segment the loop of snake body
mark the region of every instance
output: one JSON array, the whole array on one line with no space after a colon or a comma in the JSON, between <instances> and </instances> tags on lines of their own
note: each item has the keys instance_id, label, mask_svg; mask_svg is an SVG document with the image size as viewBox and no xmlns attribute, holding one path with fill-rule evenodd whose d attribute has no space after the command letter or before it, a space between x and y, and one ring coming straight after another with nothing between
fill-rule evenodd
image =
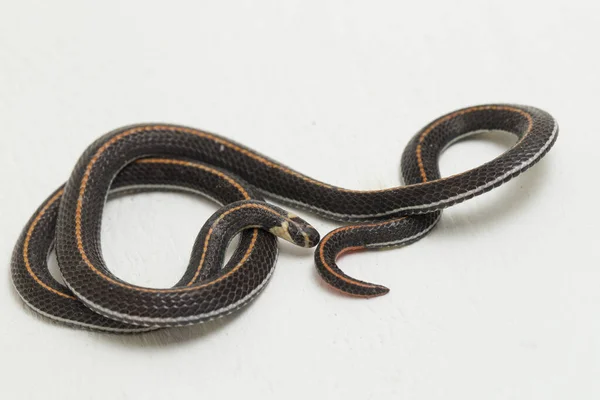
<instances>
[{"instance_id":1,"label":"loop of snake body","mask_svg":"<svg viewBox=\"0 0 600 400\"><path fill-rule=\"evenodd\" d=\"M379 296L388 292L386 287L357 280L345 274L336 264L336 257L348 251L410 244L426 235L438 222L442 209L488 191L518 175L540 160L555 143L559 126L548 113L534 107L498 104L465 108L438 118L418 132L404 149L401 164L405 186L379 190L359 191L332 186L299 173L242 145L215 134L187 127L167 124L147 124L124 127L100 137L81 156L68 182L52 194L32 216L16 244L11 263L13 283L25 303L40 314L71 325L112 332L137 332L201 322L228 314L250 302L265 286L273 272L277 255L275 235L302 247L316 247L315 260L319 274L332 287L347 294L363 297ZM104 263L100 243L100 229L105 202L111 195L148 190L182 190L203 194L224 205L202 227L193 247L188 268L179 282L170 289L151 289L130 284L113 275ZM505 131L518 136L516 144L494 160L462 173L442 178L438 166L439 155L451 144L467 136L487 131ZM295 215L265 202L262 195L305 209L330 219L358 222L329 232L319 243L319 234L313 227ZM55 245L63 284L53 278L48 269L48 255ZM225 250L231 239L241 231L240 243L230 260L223 266Z\"/></svg>"}]
</instances>

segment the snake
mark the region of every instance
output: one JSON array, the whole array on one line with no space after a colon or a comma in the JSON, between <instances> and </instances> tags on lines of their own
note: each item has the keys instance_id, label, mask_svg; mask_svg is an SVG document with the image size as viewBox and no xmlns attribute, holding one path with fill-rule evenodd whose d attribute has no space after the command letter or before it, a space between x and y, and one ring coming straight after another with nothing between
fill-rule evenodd
<instances>
[{"instance_id":1,"label":"snake","mask_svg":"<svg viewBox=\"0 0 600 400\"><path fill-rule=\"evenodd\" d=\"M174 124L150 123L125 126L101 136L83 152L67 182L50 195L33 214L16 243L11 261L12 282L24 303L39 314L72 326L117 333L132 333L203 322L227 315L247 305L261 293L273 274L278 252L277 237L302 247L315 247L314 260L319 276L334 289L348 295L369 298L388 294L388 287L350 277L337 264L338 257L347 252L407 245L427 235L438 223L443 209L484 193L510 180L534 165L551 149L558 136L558 123L548 112L531 106L511 104L489 104L468 107L443 115L422 128L408 143L401 156L402 186L373 190L355 190L334 186L309 177L241 144L211 132ZM201 228L192 248L188 266L180 280L172 288L148 288L129 283L114 275L103 259L100 234L104 207L108 199L125 194L157 190L189 192L205 196L221 205ZM516 143L494 159L470 170L442 178L439 168L439 156L451 145L469 136L491 131L507 132L516 136ZM265 197L344 224L321 238L316 229L297 215L265 201ZM62 281L50 274L48 259L54 248ZM239 243L227 263L225 253L229 244L239 234Z\"/></svg>"}]
</instances>

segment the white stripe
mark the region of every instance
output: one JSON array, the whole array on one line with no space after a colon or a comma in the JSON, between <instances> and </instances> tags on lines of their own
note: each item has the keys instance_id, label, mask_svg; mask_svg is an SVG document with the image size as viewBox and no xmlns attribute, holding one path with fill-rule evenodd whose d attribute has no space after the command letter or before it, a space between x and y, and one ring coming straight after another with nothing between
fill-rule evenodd
<instances>
[{"instance_id":1,"label":"white stripe","mask_svg":"<svg viewBox=\"0 0 600 400\"><path fill-rule=\"evenodd\" d=\"M124 192L132 191L157 190L162 190L172 192L182 192L195 194L207 198L212 201L220 205L223 205L223 203L213 197L202 191L186 187L174 185L162 184L135 184L121 187L109 190L109 196L120 194Z\"/></svg>"},{"instance_id":2,"label":"white stripe","mask_svg":"<svg viewBox=\"0 0 600 400\"><path fill-rule=\"evenodd\" d=\"M117 195L121 193L129 191L142 190L149 190L153 189L160 190L180 192L186 192L194 194L200 195L220 205L223 205L223 203L202 191L186 187L181 187L176 185L158 184L134 184L125 186L114 189L110 189L106 197ZM58 270L64 282L66 282L62 273L60 266L59 266ZM54 249L54 243L49 248L49 253ZM55 281L62 286L66 286L61 282L55 279Z\"/></svg>"},{"instance_id":3,"label":"white stripe","mask_svg":"<svg viewBox=\"0 0 600 400\"><path fill-rule=\"evenodd\" d=\"M272 267L265 279L245 297L227 306L207 313L181 317L172 317L162 318L134 316L127 314L114 311L96 304L84 297L67 284L72 292L84 303L89 307L95 311L110 318L112 317L125 322L143 324L157 324L161 323L176 324L182 324L200 322L207 322L203 320L209 320L218 317L224 316L240 308L255 297L264 287L271 277L276 268Z\"/></svg>"},{"instance_id":4,"label":"white stripe","mask_svg":"<svg viewBox=\"0 0 600 400\"><path fill-rule=\"evenodd\" d=\"M129 333L146 332L158 329L154 327L147 327L131 328L127 329L107 327L98 325L89 324L69 319L62 318L45 312L35 307L26 300L17 289L17 292L21 298L24 303L30 308L37 313L53 320L72 325L80 326L81 327L94 330L98 330L117 333Z\"/></svg>"},{"instance_id":5,"label":"white stripe","mask_svg":"<svg viewBox=\"0 0 600 400\"><path fill-rule=\"evenodd\" d=\"M379 243L377 243L366 245L367 248L377 248L391 246L399 245L419 238L423 236L433 229L438 222L441 218L441 212L434 222L421 231L409 237L404 238L394 241Z\"/></svg>"},{"instance_id":6,"label":"white stripe","mask_svg":"<svg viewBox=\"0 0 600 400\"><path fill-rule=\"evenodd\" d=\"M558 125L554 120L554 127L551 135L549 139L540 150L531 157L504 174L493 180L488 182L483 185L469 191L441 200L435 202L404 207L400 207L386 212L373 214L351 214L337 213L282 196L271 193L261 189L261 191L270 197L311 210L321 215L341 220L356 219L365 219L382 217L403 212L404 211L410 211L426 209L457 201L458 200L478 194L504 180L515 173L526 168L539 159L553 142L558 130ZM460 136L454 140L459 140L470 134L480 133L476 131Z\"/></svg>"},{"instance_id":7,"label":"white stripe","mask_svg":"<svg viewBox=\"0 0 600 400\"><path fill-rule=\"evenodd\" d=\"M553 142L558 130L558 126L555 120L553 130L549 139L537 153L501 176L474 189L440 201L412 206L402 207L382 213L372 214L350 214L336 213L322 209L318 207L260 190L271 197L312 210L320 214L335 218L345 219L350 218L372 218L385 216L405 211L426 209L453 202L479 193L495 185L517 172L526 168L540 158ZM248 302L262 290L271 277L274 271L274 266L263 281L245 297L225 307L206 313L192 316L165 318L159 318L132 316L107 309L96 304L83 297L67 284L79 299L90 307L108 316L112 316L121 320L145 324L160 323L190 323L214 318L225 315L234 311ZM54 316L44 312L34 307L19 294L23 301L32 309L40 314L52 319L88 328L116 332L139 332L151 330L156 328L124 329L110 328L87 324ZM220 204L220 202L202 192L193 189L180 187L172 185L132 185L113 190L109 193L113 194L129 190L150 188L182 191L186 191L202 195ZM397 245L416 239L430 231L439 219L422 231L410 237L395 241L371 245L366 247L379 247ZM481 131L473 131L460 136L447 143L442 151L455 142L471 135L481 133Z\"/></svg>"},{"instance_id":8,"label":"white stripe","mask_svg":"<svg viewBox=\"0 0 600 400\"><path fill-rule=\"evenodd\" d=\"M249 302L266 284L273 274L274 268L272 268L265 280L247 296L235 303L223 308L208 313L190 317L185 317L166 319L135 317L115 312L97 305L86 299L78 293L63 279L70 290L77 296L79 300L86 304L91 308L97 308L108 318L113 315L121 320L138 320L145 323L150 321L155 323L172 321L175 322L194 322L195 319L201 319L205 322L218 317L227 315L244 305L245 302ZM118 333L137 332L145 332L156 330L158 327L143 327L127 329L115 328L83 323L78 321L62 318L45 312L35 307L24 298L18 290L16 291L26 305L36 312L46 317L64 323L80 326L89 329L106 331ZM201 195L219 204L223 203L202 191L186 187L164 184L135 184L109 190L110 196L129 191L154 189L171 191L186 192ZM53 249L54 245L50 245L49 252ZM56 281L63 286L62 282ZM276 258L279 255L277 250Z\"/></svg>"}]
</instances>

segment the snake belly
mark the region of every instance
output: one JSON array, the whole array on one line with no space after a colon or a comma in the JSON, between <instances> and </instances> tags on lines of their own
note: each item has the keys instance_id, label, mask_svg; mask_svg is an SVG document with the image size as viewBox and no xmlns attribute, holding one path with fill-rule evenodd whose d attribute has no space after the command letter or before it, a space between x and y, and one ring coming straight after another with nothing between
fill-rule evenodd
<instances>
[{"instance_id":1,"label":"snake belly","mask_svg":"<svg viewBox=\"0 0 600 400\"><path fill-rule=\"evenodd\" d=\"M345 274L336 264L336 257L347 251L408 244L426 235L439 220L442 209L488 191L515 177L541 159L553 145L558 133L558 124L548 113L534 107L502 104L468 107L440 117L419 131L408 144L402 156L402 173L406 185L388 189L365 191L349 190L324 183L295 171L244 146L218 135L188 127L164 124L147 124L124 127L104 135L91 145L80 158L68 182L43 204L26 227L15 249L12 265L14 285L27 304L46 315L84 326L120 332L151 329L200 322L226 314L246 304L260 292L272 274L276 255L276 240L262 228L243 231L240 247L224 269L216 262L205 264L200 262L208 249L197 242L186 274L173 289L151 289L134 286L115 277L104 263L100 247L100 228L103 207L111 190L128 190L156 186L204 192L222 202L261 200L259 193L334 220L359 222L332 231L321 240L315 252L317 271L329 285L347 294L370 297L387 293L387 287L357 280ZM438 166L439 155L451 144L467 136L486 131L505 131L518 136L516 144L494 160L462 173L442 178ZM55 240L60 271L69 289L53 280L47 270L47 254ZM299 219L281 210L270 211L281 215L271 232L285 238ZM197 176L191 171L200 169L184 163L199 165L218 172L220 177ZM315 242L315 233L297 228L297 244L302 245L301 238L310 234ZM202 179L217 179L220 183L202 184ZM250 198L245 198L239 188L247 192ZM231 197L223 195L222 190L228 190Z\"/></svg>"}]
</instances>

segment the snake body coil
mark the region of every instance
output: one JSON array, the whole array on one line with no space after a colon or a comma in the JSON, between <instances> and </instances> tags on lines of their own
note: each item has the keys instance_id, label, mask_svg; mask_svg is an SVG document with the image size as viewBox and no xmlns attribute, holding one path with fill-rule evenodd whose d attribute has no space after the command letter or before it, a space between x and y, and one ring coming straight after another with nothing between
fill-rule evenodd
<instances>
[{"instance_id":1,"label":"snake body coil","mask_svg":"<svg viewBox=\"0 0 600 400\"><path fill-rule=\"evenodd\" d=\"M355 296L371 297L387 293L387 288L351 278L340 270L335 263L337 256L347 251L408 244L424 236L436 225L442 209L497 187L527 169L543 157L557 139L558 125L548 113L532 107L512 105L487 105L462 109L435 120L420 131L409 143L402 156L402 172L406 186L372 191L357 191L335 187L303 175L246 147L214 134L182 126L158 124L129 126L106 134L90 146L81 157L68 182L49 197L31 218L18 241L12 258L12 278L18 293L31 308L54 319L88 328L119 332L133 332L200 322L227 314L248 303L263 289L273 272L277 251L274 234L300 246L311 247L319 243L319 235L311 226L296 216L263 201L261 194L301 207L335 220L360 222L332 231L321 240L315 253L317 269L325 281L336 289ZM104 204L111 193L156 189L184 190L202 193L225 205L214 214L200 231L192 252L188 268L180 281L171 289L150 289L129 284L114 276L104 262L100 246L100 228ZM437 158L446 147L468 135L489 130L507 131L519 137L516 144L494 160L468 171L445 178L440 177ZM59 267L67 287L53 279L48 270L47 258L55 242ZM222 268L225 249L231 238L241 231L240 245L228 263Z\"/></svg>"}]
</instances>

